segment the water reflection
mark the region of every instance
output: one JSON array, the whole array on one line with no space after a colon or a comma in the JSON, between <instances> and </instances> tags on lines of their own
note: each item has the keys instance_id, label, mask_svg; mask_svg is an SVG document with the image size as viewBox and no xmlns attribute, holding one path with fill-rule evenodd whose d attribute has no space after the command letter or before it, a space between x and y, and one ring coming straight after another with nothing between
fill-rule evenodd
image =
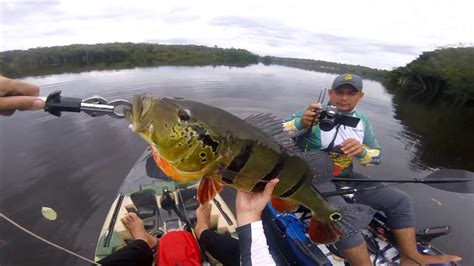
<instances>
[{"instance_id":1,"label":"water reflection","mask_svg":"<svg viewBox=\"0 0 474 266\"><path fill-rule=\"evenodd\" d=\"M455 108L451 106L437 105L428 105L421 103L412 101L401 95L395 94L393 98L393 102L395 107L395 118L401 121L405 127L400 137L404 142L407 148L413 150L413 157L410 161L410 164L413 169L417 169L425 167L432 168L450 168L463 169L474 171L474 157L472 153L474 149L474 108Z\"/></svg>"}]
</instances>

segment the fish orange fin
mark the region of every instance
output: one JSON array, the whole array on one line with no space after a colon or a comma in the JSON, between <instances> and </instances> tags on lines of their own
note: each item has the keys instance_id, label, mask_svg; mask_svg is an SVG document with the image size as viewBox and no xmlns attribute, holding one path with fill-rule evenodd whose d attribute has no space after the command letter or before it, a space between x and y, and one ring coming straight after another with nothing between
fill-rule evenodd
<instances>
[{"instance_id":1,"label":"fish orange fin","mask_svg":"<svg viewBox=\"0 0 474 266\"><path fill-rule=\"evenodd\" d=\"M274 197L271 199L272 207L275 209L279 212L287 213L288 212L292 212L297 210L299 206L299 204L287 199L277 198Z\"/></svg>"},{"instance_id":2,"label":"fish orange fin","mask_svg":"<svg viewBox=\"0 0 474 266\"><path fill-rule=\"evenodd\" d=\"M158 167L162 170L165 175L179 182L184 183L188 181L179 176L173 166L169 164L166 160L159 156L159 155L156 149L153 145L150 145L152 155L155 162Z\"/></svg>"},{"instance_id":3,"label":"fish orange fin","mask_svg":"<svg viewBox=\"0 0 474 266\"><path fill-rule=\"evenodd\" d=\"M336 227L334 222L325 223L317 221L314 217L312 217L310 223L308 230L309 236L312 241L319 244L328 244L333 243L337 241L339 237L343 235L341 231Z\"/></svg>"},{"instance_id":4,"label":"fish orange fin","mask_svg":"<svg viewBox=\"0 0 474 266\"><path fill-rule=\"evenodd\" d=\"M218 192L219 193L223 189L223 184L213 178L208 176L204 176L200 182L197 193L197 197L200 203L203 204L214 198Z\"/></svg>"}]
</instances>

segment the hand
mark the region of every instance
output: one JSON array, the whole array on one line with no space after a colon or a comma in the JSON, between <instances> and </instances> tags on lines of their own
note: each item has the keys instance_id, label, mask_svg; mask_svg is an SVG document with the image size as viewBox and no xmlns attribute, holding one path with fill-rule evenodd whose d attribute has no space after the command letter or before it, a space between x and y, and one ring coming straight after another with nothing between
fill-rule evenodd
<instances>
[{"instance_id":1,"label":"hand","mask_svg":"<svg viewBox=\"0 0 474 266\"><path fill-rule=\"evenodd\" d=\"M309 105L303 114L303 115L301 118L301 124L303 128L309 128L314 118L314 117L318 114L314 112L314 109L321 109L322 107L321 103L313 103ZM315 125L319 123L319 115L315 120Z\"/></svg>"},{"instance_id":2,"label":"hand","mask_svg":"<svg viewBox=\"0 0 474 266\"><path fill-rule=\"evenodd\" d=\"M346 155L353 157L357 156L358 155L363 152L362 144L357 140L353 138L349 138L351 139L347 139L340 144L340 148L342 152Z\"/></svg>"},{"instance_id":3,"label":"hand","mask_svg":"<svg viewBox=\"0 0 474 266\"><path fill-rule=\"evenodd\" d=\"M44 102L36 97L39 93L39 87L28 83L0 76L0 112L11 114L17 110L32 110L43 109L45 104Z\"/></svg>"},{"instance_id":4,"label":"hand","mask_svg":"<svg viewBox=\"0 0 474 266\"><path fill-rule=\"evenodd\" d=\"M267 204L271 200L273 190L276 185L280 179L276 178L270 181L266 184L265 189L261 193L240 191L237 192L236 203L237 225L240 226L257 221L261 220L261 213Z\"/></svg>"}]
</instances>

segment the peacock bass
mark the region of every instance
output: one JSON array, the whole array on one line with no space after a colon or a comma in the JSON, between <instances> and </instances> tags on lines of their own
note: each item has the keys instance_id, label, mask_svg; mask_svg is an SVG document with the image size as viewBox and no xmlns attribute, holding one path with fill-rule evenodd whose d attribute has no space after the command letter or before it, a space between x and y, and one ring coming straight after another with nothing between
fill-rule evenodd
<instances>
[{"instance_id":1,"label":"peacock bass","mask_svg":"<svg viewBox=\"0 0 474 266\"><path fill-rule=\"evenodd\" d=\"M272 203L273 207L280 212L287 212L296 210L300 204L312 211L312 218L309 227L309 236L316 243L334 243L339 237L349 234L358 229L354 227L353 220L370 220L373 214L371 210L361 210L361 206L351 205L341 208L332 207L311 184L313 179L317 182L327 182L332 176L332 164L325 153L317 151L303 153L299 152L283 129L280 121L268 114L250 116L243 120L221 109L201 103L175 98L155 98L145 95L138 95L133 98L132 107L125 110L126 117L130 120L132 129L150 144L154 160L166 175L179 182L188 182L202 178L198 190L198 198L201 204L211 199L221 190L224 184L240 190L259 192L263 190L267 182L277 177L281 180L274 189ZM366 215L361 217L361 212Z\"/></svg>"}]
</instances>

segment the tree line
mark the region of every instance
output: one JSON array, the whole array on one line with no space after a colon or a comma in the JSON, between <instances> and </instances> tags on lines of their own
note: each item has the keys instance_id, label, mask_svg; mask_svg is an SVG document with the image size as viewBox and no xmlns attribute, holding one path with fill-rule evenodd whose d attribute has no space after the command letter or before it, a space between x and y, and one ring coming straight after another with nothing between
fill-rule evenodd
<instances>
[{"instance_id":1,"label":"tree line","mask_svg":"<svg viewBox=\"0 0 474 266\"><path fill-rule=\"evenodd\" d=\"M392 71L388 72L384 82L385 87L393 92L402 94L408 96L412 99L419 100L428 103L443 102L453 106L466 107L474 107L474 47L462 47L452 48L443 48L428 52L424 52L417 58L406 66L397 68Z\"/></svg>"},{"instance_id":2,"label":"tree line","mask_svg":"<svg viewBox=\"0 0 474 266\"><path fill-rule=\"evenodd\" d=\"M16 50L0 52L0 73L6 76L18 78L18 77L68 72L77 72L94 69L127 68L139 66L174 65L218 65L245 66L258 63L259 56L243 49L211 47L192 45L165 45L146 43L107 43L94 45L77 44L61 46L33 48L26 50Z\"/></svg>"},{"instance_id":3,"label":"tree line","mask_svg":"<svg viewBox=\"0 0 474 266\"><path fill-rule=\"evenodd\" d=\"M387 71L376 69L358 65L354 65L338 63L309 59L288 58L268 56L264 56L259 60L263 63L268 65L271 64L281 65L296 68L307 70L320 72L337 74L350 73L359 75L365 78L374 80L381 81L385 78Z\"/></svg>"},{"instance_id":4,"label":"tree line","mask_svg":"<svg viewBox=\"0 0 474 266\"><path fill-rule=\"evenodd\" d=\"M217 65L246 66L260 62L267 65L273 64L314 71L337 74L344 73L352 73L360 75L365 78L384 82L384 86L391 92L405 95L413 99L418 99L424 102L436 102L441 101L456 106L474 106L474 47L444 48L422 53L418 58L405 66L389 71L375 69L358 65L343 64L309 59L288 58L268 56L261 57L243 49L211 47L192 45L166 45L146 43L106 43L93 45L77 44L62 46L46 47L0 52L0 74L16 78L27 76L62 73L67 72L78 72L101 69L121 69L145 66L174 65Z\"/></svg>"}]
</instances>

